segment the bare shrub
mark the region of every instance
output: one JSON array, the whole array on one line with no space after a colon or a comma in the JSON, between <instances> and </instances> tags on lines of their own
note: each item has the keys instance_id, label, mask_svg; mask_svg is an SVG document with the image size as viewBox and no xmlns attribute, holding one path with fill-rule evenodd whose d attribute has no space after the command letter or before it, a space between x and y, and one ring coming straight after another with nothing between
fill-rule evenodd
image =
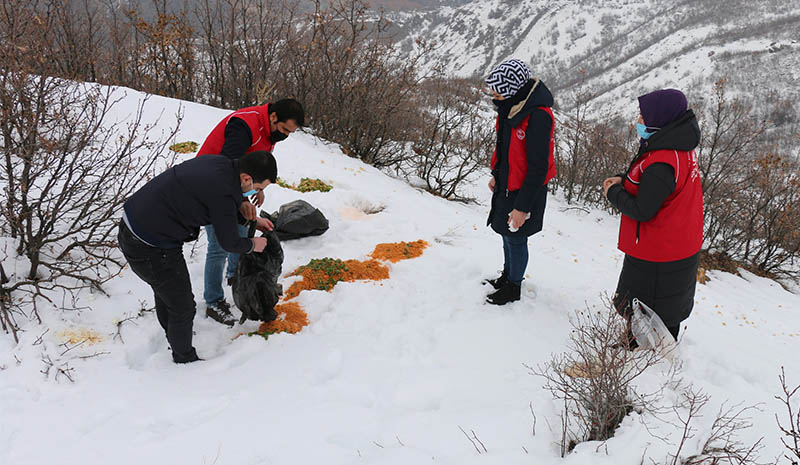
<instances>
[{"instance_id":1,"label":"bare shrub","mask_svg":"<svg viewBox=\"0 0 800 465\"><path fill-rule=\"evenodd\" d=\"M24 275L7 276L2 287L4 320L13 330L14 324L9 318L11 297L16 291L29 295L33 315L38 319L36 296L51 301L47 291L57 290L72 294L82 289L102 290L102 285L120 272L123 262L117 254L114 234L123 201L141 184L153 175L166 143L175 134L166 134L164 139L151 139L151 126L142 123L144 101L126 123L111 120L110 113L121 98L113 89L31 74L23 58L9 63L16 66L0 69L0 153L2 157L0 207L5 221L0 229L16 243L16 256L27 259L28 267Z\"/></svg>"},{"instance_id":2,"label":"bare shrub","mask_svg":"<svg viewBox=\"0 0 800 465\"><path fill-rule=\"evenodd\" d=\"M7 334L11 334L16 344L19 342L18 332L19 328L14 316L14 312L15 308L14 303L11 297L11 293L6 289L6 285L9 281L9 279L5 272L5 271L2 261L0 261L0 328Z\"/></svg>"},{"instance_id":3,"label":"bare shrub","mask_svg":"<svg viewBox=\"0 0 800 465\"><path fill-rule=\"evenodd\" d=\"M98 289L110 275L100 270L110 264L119 265L108 249L114 246L113 228L123 202L142 182L152 175L167 139L152 141L147 137L151 127L141 124L143 102L127 127L107 120L108 113L120 98L114 97L112 89L91 85L78 85L58 79L32 76L21 73L3 73L0 77L0 99L5 110L0 118L4 164L0 177L7 186L2 195L3 214L8 220L8 233L18 241L17 253L26 257L31 264L23 282L18 282L10 289L66 276Z\"/></svg>"},{"instance_id":4,"label":"bare shrub","mask_svg":"<svg viewBox=\"0 0 800 465\"><path fill-rule=\"evenodd\" d=\"M589 440L604 440L610 438L623 419L632 411L640 412L654 409L654 402L661 398L664 387L655 392L645 393L637 392L634 383L647 369L659 363L669 354L659 350L646 350L630 351L625 349L626 321L616 314L612 304L606 300L603 310L587 309L583 311L577 311L573 319L568 352L554 355L550 362L535 368L528 367L530 373L545 379L544 388L552 393L554 398L564 402L564 411L561 450L562 458L577 443ZM667 378L672 379L674 371Z\"/></svg>"},{"instance_id":5,"label":"bare shrub","mask_svg":"<svg viewBox=\"0 0 800 465\"><path fill-rule=\"evenodd\" d=\"M568 113L557 112L557 129L555 133L555 161L558 175L552 182L554 191L562 190L568 204L577 203L610 209L603 195L602 184L604 179L625 169L635 153L634 140L631 123L622 118L611 115L599 120L588 117L597 111L592 102L592 96L580 84L571 94Z\"/></svg>"},{"instance_id":6,"label":"bare shrub","mask_svg":"<svg viewBox=\"0 0 800 465\"><path fill-rule=\"evenodd\" d=\"M704 234L705 246L711 252L728 256L757 273L774 277L797 278L800 273L796 265L800 250L800 212L796 207L800 201L800 166L786 145L774 145L765 140L766 120L758 118L750 105L739 99L728 98L725 79L717 82L714 98L703 111L702 126L703 139L698 151L698 161L703 183L706 222Z\"/></svg>"},{"instance_id":7,"label":"bare shrub","mask_svg":"<svg viewBox=\"0 0 800 465\"><path fill-rule=\"evenodd\" d=\"M288 39L294 35L298 3L286 0L203 0L198 2L195 11L199 32L197 36L199 79L203 94L202 100L212 105L227 108L239 108L266 103L269 95L259 94L259 89L268 89L286 79L282 66L287 63ZM287 91L285 84L280 90Z\"/></svg>"},{"instance_id":8,"label":"bare shrub","mask_svg":"<svg viewBox=\"0 0 800 465\"><path fill-rule=\"evenodd\" d=\"M315 0L315 11L308 16L307 22L287 44L291 48L284 64L286 95L292 95L303 103L310 117L311 125L319 136L339 144L345 153L377 167L393 166L409 156L405 144L412 140L416 110L412 99L422 77L418 75L418 61L429 48L423 47L420 55L407 57L394 47L389 32L390 23L383 16L373 17L362 0L334 0L325 8L321 0Z\"/></svg>"},{"instance_id":9,"label":"bare shrub","mask_svg":"<svg viewBox=\"0 0 800 465\"><path fill-rule=\"evenodd\" d=\"M103 78L106 62L103 58L105 50L105 13L100 1L96 0L48 0L43 4L55 14L55 26L51 31L51 48L52 52L49 57L59 76L92 81L96 81Z\"/></svg>"},{"instance_id":10,"label":"bare shrub","mask_svg":"<svg viewBox=\"0 0 800 465\"><path fill-rule=\"evenodd\" d=\"M414 154L411 162L413 176L421 180L428 191L434 194L452 200L472 202L474 199L462 193L463 185L489 166L492 147L495 140L495 131L481 113L483 96L472 83L464 80L438 79L426 80L421 90L419 101L422 111L419 123L420 128L412 146Z\"/></svg>"},{"instance_id":11,"label":"bare shrub","mask_svg":"<svg viewBox=\"0 0 800 465\"><path fill-rule=\"evenodd\" d=\"M733 229L731 223L739 214L734 201L744 187L745 171L751 158L751 153L755 151L758 140L765 128L765 122L753 121L748 114L749 105L739 99L732 99L727 95L726 80L721 78L715 85L715 95L700 113L701 143L697 150L698 156L698 167L701 173L706 222L704 236L708 249L730 252L735 247L726 243L725 233Z\"/></svg>"},{"instance_id":12,"label":"bare shrub","mask_svg":"<svg viewBox=\"0 0 800 465\"><path fill-rule=\"evenodd\" d=\"M710 400L708 394L690 388L681 393L681 400L673 409L678 418L679 426L682 432L676 452L668 455L662 463L666 465L757 465L757 454L762 448L761 439L751 445L746 445L737 438L738 434L752 426L752 422L744 415L749 411L758 409L757 406L742 407L738 405L730 407L723 404L717 413L709 431L704 431L703 435L706 439L698 445L698 452L687 457L683 457L686 447L697 434L698 429L695 423Z\"/></svg>"},{"instance_id":13,"label":"bare shrub","mask_svg":"<svg viewBox=\"0 0 800 465\"><path fill-rule=\"evenodd\" d=\"M800 385L790 388L787 384L785 372L782 366L779 378L781 383L782 395L775 397L785 406L788 423L782 423L777 414L775 416L778 427L782 434L781 442L785 448L784 457L793 465L800 463L800 405L793 405L794 397L800 390Z\"/></svg>"},{"instance_id":14,"label":"bare shrub","mask_svg":"<svg viewBox=\"0 0 800 465\"><path fill-rule=\"evenodd\" d=\"M129 69L136 88L148 92L191 101L194 97L194 82L196 78L196 55L193 42L194 31L188 20L186 11L172 13L167 11L165 5L156 0L152 1L156 11L154 18L147 18L132 8L125 13L133 28L133 47L132 54L135 59L134 64Z\"/></svg>"}]
</instances>

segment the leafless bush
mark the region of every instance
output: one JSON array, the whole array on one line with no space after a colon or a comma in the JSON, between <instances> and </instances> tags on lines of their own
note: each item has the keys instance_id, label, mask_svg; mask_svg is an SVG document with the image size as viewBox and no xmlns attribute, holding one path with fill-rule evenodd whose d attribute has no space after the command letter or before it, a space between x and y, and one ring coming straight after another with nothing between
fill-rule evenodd
<instances>
[{"instance_id":1,"label":"leafless bush","mask_svg":"<svg viewBox=\"0 0 800 465\"><path fill-rule=\"evenodd\" d=\"M113 90L92 85L78 85L57 79L7 72L0 74L0 99L5 110L1 117L3 165L0 177L7 187L2 194L2 211L7 220L7 232L18 241L17 253L26 257L31 262L26 276L8 287L9 292L24 286L40 288L55 284L60 277L72 278L74 288L90 286L98 290L122 265L110 250L115 245L113 233L122 203L144 181L152 175L165 145L171 135L158 141L149 140L148 135L152 127L142 124L143 101L126 128L108 119L109 112L121 99L113 96Z\"/></svg>"},{"instance_id":2,"label":"leafless bush","mask_svg":"<svg viewBox=\"0 0 800 465\"><path fill-rule=\"evenodd\" d=\"M783 394L774 398L781 401L786 409L787 419L788 423L783 424L776 413L776 421L783 436L781 441L785 448L785 452L784 456L793 465L800 463L800 407L793 405L794 400L793 398L800 390L800 385L790 388L787 384L785 372L783 367L781 367L781 374L779 377Z\"/></svg>"},{"instance_id":3,"label":"leafless bush","mask_svg":"<svg viewBox=\"0 0 800 465\"><path fill-rule=\"evenodd\" d=\"M555 161L558 175L552 182L555 191L561 190L569 204L578 203L605 208L610 208L605 200L601 186L604 179L625 170L635 153L630 121L612 115L599 120L588 117L597 110L591 102L591 95L580 86L574 90L569 113L556 113L557 121L555 151ZM635 117L631 114L630 120Z\"/></svg>"},{"instance_id":4,"label":"leafless bush","mask_svg":"<svg viewBox=\"0 0 800 465\"><path fill-rule=\"evenodd\" d=\"M761 439L749 446L741 442L736 435L752 426L752 421L743 415L752 410L758 410L757 406L742 407L738 405L730 407L723 404L717 413L709 431L702 432L706 439L698 445L699 451L687 457L683 457L686 448L691 441L698 434L698 429L695 423L710 400L708 394L690 388L681 393L682 399L673 409L678 418L679 426L682 432L676 452L668 455L662 464L669 465L757 465L757 454L762 448Z\"/></svg>"},{"instance_id":5,"label":"leafless bush","mask_svg":"<svg viewBox=\"0 0 800 465\"><path fill-rule=\"evenodd\" d=\"M6 334L11 334L16 344L19 342L18 332L19 328L14 316L14 311L15 307L10 292L6 289L6 285L9 281L2 263L0 260L0 326Z\"/></svg>"},{"instance_id":6,"label":"leafless bush","mask_svg":"<svg viewBox=\"0 0 800 465\"><path fill-rule=\"evenodd\" d=\"M630 351L624 348L626 322L617 315L610 302L606 302L605 308L598 310L587 309L576 313L573 319L568 352L554 356L550 362L535 368L528 367L531 374L541 377L545 380L544 388L552 393L554 398L564 402L564 410L561 451L563 457L576 443L588 440L604 440L610 438L623 419L632 411L643 411L655 409L654 404L661 396L668 382L656 392L645 393L637 392L633 382L647 370L662 361L669 353L658 350L646 350ZM672 370L667 380L672 381L675 374ZM578 429L571 428L573 423Z\"/></svg>"},{"instance_id":7,"label":"leafless bush","mask_svg":"<svg viewBox=\"0 0 800 465\"><path fill-rule=\"evenodd\" d=\"M317 0L315 11L308 16L306 23L288 43L290 49L283 67L287 89L284 94L294 96L303 103L310 116L311 125L319 136L340 144L345 153L378 167L392 166L408 157L406 143L412 140L416 111L412 99L422 77L418 73L418 62L427 49L423 47L420 55L405 57L394 47L389 34L389 23L383 16L373 17L362 0L334 0L325 8L321 0Z\"/></svg>"},{"instance_id":8,"label":"leafless bush","mask_svg":"<svg viewBox=\"0 0 800 465\"><path fill-rule=\"evenodd\" d=\"M27 259L28 269L24 275L7 276L1 292L9 304L15 290L49 299L45 291L59 290L70 292L87 288L102 291L102 284L118 273L122 265L115 251L114 231L122 203L142 182L152 175L170 134L159 140L151 139L152 126L142 124L143 101L127 123L113 120L109 114L122 97L111 88L62 80L42 73L48 66L38 66L44 56L35 56L45 46L42 38L53 24L32 22L5 22L14 29L6 36L12 42L3 44L3 65L0 69L0 153L2 157L0 181L4 186L0 199L0 209L5 220L0 231L16 243L16 256ZM8 304L3 309L5 323L13 328ZM38 315L33 298L33 314Z\"/></svg>"},{"instance_id":9,"label":"leafless bush","mask_svg":"<svg viewBox=\"0 0 800 465\"><path fill-rule=\"evenodd\" d=\"M199 82L203 92L202 100L212 105L227 108L238 108L266 103L264 92L259 95L259 90L268 89L286 79L284 66L289 60L286 56L289 50L288 41L295 36L297 2L285 0L201 0L195 7L195 16L198 21L198 66L201 71ZM284 84L279 91L286 92L287 88Z\"/></svg>"},{"instance_id":10,"label":"leafless bush","mask_svg":"<svg viewBox=\"0 0 800 465\"><path fill-rule=\"evenodd\" d=\"M726 92L726 81L723 79L716 82L714 98L700 112L700 120L702 139L698 150L698 164L702 179L706 217L704 237L710 248L731 249L722 237L726 231L732 230L730 223L738 214L732 201L745 186L742 182L750 159L750 153L754 152L759 138L765 128L765 122L754 122L748 115L748 105L737 99L730 99Z\"/></svg>"},{"instance_id":11,"label":"leafless bush","mask_svg":"<svg viewBox=\"0 0 800 465\"><path fill-rule=\"evenodd\" d=\"M124 12L133 29L132 38L132 55L134 59L133 66L129 67L130 77L136 88L152 93L188 100L192 100L194 96L194 82L196 78L196 54L193 41L194 32L188 20L186 10L175 13L168 12L162 2L154 0L155 18L146 18L132 8Z\"/></svg>"},{"instance_id":12,"label":"leafless bush","mask_svg":"<svg viewBox=\"0 0 800 465\"><path fill-rule=\"evenodd\" d=\"M418 100L422 110L419 122L420 127L412 147L415 156L409 160L413 176L421 180L429 192L448 199L460 201L471 201L475 200L462 193L464 184L489 165L495 134L493 127L481 113L481 101L486 99L470 81L435 78L426 82L421 89L421 96Z\"/></svg>"},{"instance_id":13,"label":"leafless bush","mask_svg":"<svg viewBox=\"0 0 800 465\"><path fill-rule=\"evenodd\" d=\"M726 92L726 81L720 79L717 83L714 98L703 111L702 126L703 139L698 151L698 160L703 182L706 221L704 234L706 247L712 252L724 254L740 262L753 271L773 276L794 278L798 277L797 262L800 255L800 211L796 208L800 200L800 165L788 151L788 146L771 144L764 137L768 121L758 118L750 105L739 99L731 99Z\"/></svg>"},{"instance_id":14,"label":"leafless bush","mask_svg":"<svg viewBox=\"0 0 800 465\"><path fill-rule=\"evenodd\" d=\"M118 339L124 344L125 342L122 333L122 329L125 323L130 322L135 325L137 320L154 311L154 308L148 308L144 300L139 300L140 308L138 311L130 313L126 313L124 317L115 322L117 330L113 336L113 341Z\"/></svg>"}]
</instances>

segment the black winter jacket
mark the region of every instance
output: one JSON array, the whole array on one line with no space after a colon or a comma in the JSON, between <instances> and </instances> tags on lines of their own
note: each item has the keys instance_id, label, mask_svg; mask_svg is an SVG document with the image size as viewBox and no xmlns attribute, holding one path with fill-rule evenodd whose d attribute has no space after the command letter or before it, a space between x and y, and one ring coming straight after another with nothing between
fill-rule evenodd
<instances>
[{"instance_id":1,"label":"black winter jacket","mask_svg":"<svg viewBox=\"0 0 800 465\"><path fill-rule=\"evenodd\" d=\"M237 223L244 224L244 220L239 213L239 208L243 200L237 162L223 156L198 156L168 169L147 183L130 197L124 204L125 215L133 233L148 244L161 248L181 248L182 243L197 240L200 226L211 224L223 249L229 252L242 254L252 252L253 240L239 237Z\"/></svg>"},{"instance_id":2,"label":"black winter jacket","mask_svg":"<svg viewBox=\"0 0 800 465\"><path fill-rule=\"evenodd\" d=\"M615 306L622 315L629 315L632 299L637 298L656 312L668 328L676 327L689 316L693 308L699 257L699 253L687 258L669 262L653 262L626 255L620 275L614 299ZM665 200L675 190L674 169L665 163L655 163L646 169L642 175L638 195L634 198L619 185L612 186L608 192L608 200L624 214L638 221L646 221L655 216ZM694 113L689 109L685 114L656 133L648 140L642 142L631 166L646 152L660 149L693 150L699 144L700 130Z\"/></svg>"},{"instance_id":3,"label":"black winter jacket","mask_svg":"<svg viewBox=\"0 0 800 465\"><path fill-rule=\"evenodd\" d=\"M487 222L496 233L503 235L519 235L530 236L542 230L546 202L547 186L544 182L548 171L549 161L550 136L554 122L548 113L539 109L540 106L552 107L554 101L551 93L541 80L533 89L535 81L531 80L517 92L514 97L496 103L498 107L497 149L497 161L492 174L496 181L492 199L491 208ZM510 141L513 129L529 117L526 135L526 153L528 161L528 171L522 188L516 191L508 191L509 160L508 155ZM508 215L514 209L530 212L531 218L527 220L519 230L513 233L508 230ZM510 108L524 101L523 108L509 118Z\"/></svg>"}]
</instances>

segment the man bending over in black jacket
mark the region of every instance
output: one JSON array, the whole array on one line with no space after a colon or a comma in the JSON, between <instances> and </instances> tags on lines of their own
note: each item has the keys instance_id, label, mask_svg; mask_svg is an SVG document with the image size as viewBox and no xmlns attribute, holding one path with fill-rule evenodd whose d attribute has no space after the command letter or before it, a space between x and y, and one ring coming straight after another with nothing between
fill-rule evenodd
<instances>
[{"instance_id":1,"label":"man bending over in black jacket","mask_svg":"<svg viewBox=\"0 0 800 465\"><path fill-rule=\"evenodd\" d=\"M277 179L276 161L270 152L259 151L247 154L237 160L224 157L197 157L170 168L147 183L126 201L118 235L119 245L133 272L152 287L154 293L157 318L166 333L175 363L186 363L200 360L192 343L192 329L195 312L195 302L182 248L183 243L197 240L200 226L213 225L221 246L229 252L244 254L262 251L266 245L266 238L241 238L236 225L245 223L242 213L244 200L262 190ZM256 218L258 229L264 231L270 226L264 218Z\"/></svg>"}]
</instances>

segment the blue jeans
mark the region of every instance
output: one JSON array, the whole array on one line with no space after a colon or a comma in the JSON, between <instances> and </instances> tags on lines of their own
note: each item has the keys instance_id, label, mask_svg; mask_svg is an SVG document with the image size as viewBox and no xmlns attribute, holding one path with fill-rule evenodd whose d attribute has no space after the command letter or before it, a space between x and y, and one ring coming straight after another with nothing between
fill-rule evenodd
<instances>
[{"instance_id":1,"label":"blue jeans","mask_svg":"<svg viewBox=\"0 0 800 465\"><path fill-rule=\"evenodd\" d=\"M229 278L235 275L239 258L239 254L226 252L221 246L218 241L212 225L205 226L208 242L207 252L204 273L204 300L208 306L224 299L224 293L222 285L223 279L223 271L227 258L227 270L224 277ZM238 225L239 233L241 237L247 237L249 228L245 225Z\"/></svg>"},{"instance_id":2,"label":"blue jeans","mask_svg":"<svg viewBox=\"0 0 800 465\"><path fill-rule=\"evenodd\" d=\"M520 235L502 235L503 240L504 260L504 270L510 282L520 286L528 263L529 255L527 244L528 237Z\"/></svg>"}]
</instances>

